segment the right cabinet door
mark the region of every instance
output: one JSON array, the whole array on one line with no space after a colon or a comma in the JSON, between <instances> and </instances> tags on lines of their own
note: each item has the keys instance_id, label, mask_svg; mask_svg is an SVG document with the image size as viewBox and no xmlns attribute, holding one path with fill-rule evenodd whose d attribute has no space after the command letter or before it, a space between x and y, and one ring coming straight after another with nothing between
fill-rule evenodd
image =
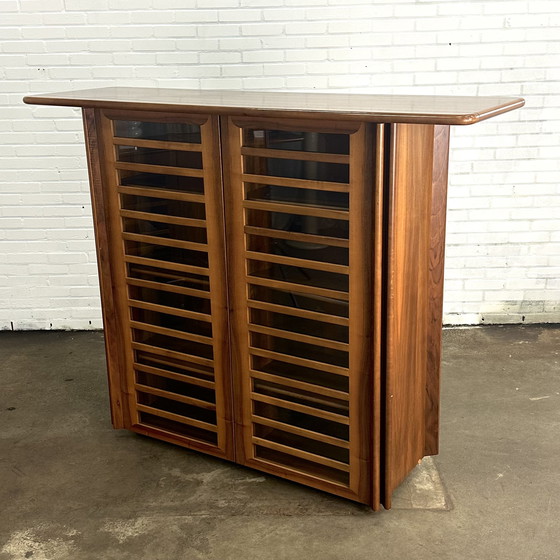
<instances>
[{"instance_id":1,"label":"right cabinet door","mask_svg":"<svg viewBox=\"0 0 560 560\"><path fill-rule=\"evenodd\" d=\"M374 436L372 362L374 237L375 127L369 124L302 120L251 119L239 117L222 121L230 298L232 320L236 457L241 463L365 503L372 503Z\"/></svg>"}]
</instances>

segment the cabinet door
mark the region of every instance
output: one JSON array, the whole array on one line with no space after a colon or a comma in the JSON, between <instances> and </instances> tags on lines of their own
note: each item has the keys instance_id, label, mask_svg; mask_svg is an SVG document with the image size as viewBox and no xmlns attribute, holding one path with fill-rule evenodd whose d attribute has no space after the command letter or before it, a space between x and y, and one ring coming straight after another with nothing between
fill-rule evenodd
<instances>
[{"instance_id":1,"label":"cabinet door","mask_svg":"<svg viewBox=\"0 0 560 560\"><path fill-rule=\"evenodd\" d=\"M105 110L94 113L95 128L89 127L90 155L95 139L99 144L102 189L92 190L101 194L94 198L99 229L105 227L110 252L106 263L100 259L103 292L113 294L114 309L104 309L108 350L117 345L120 353L114 361L108 360L114 412L116 399L122 398L122 425L133 430L221 456L233 458L230 413L230 392L224 254L223 212L217 119L208 116L139 112L122 112ZM118 318L107 317L113 311Z\"/></svg>"},{"instance_id":2,"label":"cabinet door","mask_svg":"<svg viewBox=\"0 0 560 560\"><path fill-rule=\"evenodd\" d=\"M371 404L373 397L371 381L373 168L373 129L370 125L319 121L231 118L223 123L224 163L232 317L237 460L247 465L363 502L371 502Z\"/></svg>"}]
</instances>

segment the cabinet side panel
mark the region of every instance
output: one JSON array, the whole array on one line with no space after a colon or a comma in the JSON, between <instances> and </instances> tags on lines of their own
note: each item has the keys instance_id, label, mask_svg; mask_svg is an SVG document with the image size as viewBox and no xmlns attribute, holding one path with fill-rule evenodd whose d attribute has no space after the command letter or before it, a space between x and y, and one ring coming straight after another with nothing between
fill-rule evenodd
<instances>
[{"instance_id":1,"label":"cabinet side panel","mask_svg":"<svg viewBox=\"0 0 560 560\"><path fill-rule=\"evenodd\" d=\"M438 453L439 447L439 405L443 298L446 209L448 174L449 126L443 125L434 126L434 141L430 236L428 309L429 314L428 322L426 397L425 403L426 423L424 455L434 455Z\"/></svg>"},{"instance_id":2,"label":"cabinet side panel","mask_svg":"<svg viewBox=\"0 0 560 560\"><path fill-rule=\"evenodd\" d=\"M424 455L425 429L425 398L428 332L428 310L430 226L434 126L397 124L392 127L389 182L388 221L386 379L385 474L385 487L384 506L390 508L392 492Z\"/></svg>"},{"instance_id":3,"label":"cabinet side panel","mask_svg":"<svg viewBox=\"0 0 560 560\"><path fill-rule=\"evenodd\" d=\"M115 428L124 428L130 426L127 402L121 389L126 385L124 360L122 354L123 347L118 320L117 305L113 289L114 285L112 277L110 250L111 237L109 212L104 195L98 130L96 124L96 109L83 108L83 118L94 224L98 269L102 306L111 413L112 423Z\"/></svg>"}]
</instances>

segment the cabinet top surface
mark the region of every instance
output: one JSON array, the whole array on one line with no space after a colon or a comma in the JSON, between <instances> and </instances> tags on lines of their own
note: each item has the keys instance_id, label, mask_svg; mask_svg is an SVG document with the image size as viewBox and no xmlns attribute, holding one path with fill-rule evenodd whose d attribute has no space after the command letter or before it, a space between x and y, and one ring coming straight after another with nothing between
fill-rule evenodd
<instances>
[{"instance_id":1,"label":"cabinet top surface","mask_svg":"<svg viewBox=\"0 0 560 560\"><path fill-rule=\"evenodd\" d=\"M472 124L523 106L525 101L520 98L463 96L385 95L259 91L195 90L127 87L110 87L104 88L28 96L23 99L25 103L64 106L161 111L202 112L228 115L298 117L362 120L372 122L398 122L440 124Z\"/></svg>"}]
</instances>

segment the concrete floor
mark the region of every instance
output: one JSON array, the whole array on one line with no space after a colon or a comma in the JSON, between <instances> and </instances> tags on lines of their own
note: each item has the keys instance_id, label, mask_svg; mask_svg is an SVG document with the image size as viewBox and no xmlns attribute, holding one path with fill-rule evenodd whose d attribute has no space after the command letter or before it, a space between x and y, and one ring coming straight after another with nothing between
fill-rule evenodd
<instances>
[{"instance_id":1,"label":"concrete floor","mask_svg":"<svg viewBox=\"0 0 560 560\"><path fill-rule=\"evenodd\" d=\"M454 559L560 560L560 328L507 326L444 331L441 455L424 463L398 492L394 510L373 513L365 507L184 449L122 431L112 431L109 420L102 333L35 332L0 333L0 560L114 560L291 560Z\"/></svg>"}]
</instances>

